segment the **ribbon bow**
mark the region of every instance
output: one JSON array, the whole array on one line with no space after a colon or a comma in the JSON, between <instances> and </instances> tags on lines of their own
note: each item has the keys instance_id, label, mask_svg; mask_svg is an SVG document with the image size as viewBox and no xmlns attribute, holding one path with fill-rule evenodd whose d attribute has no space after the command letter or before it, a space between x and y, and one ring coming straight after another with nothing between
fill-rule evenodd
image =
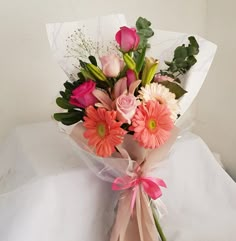
<instances>
[{"instance_id":1,"label":"ribbon bow","mask_svg":"<svg viewBox=\"0 0 236 241\"><path fill-rule=\"evenodd\" d=\"M118 191L133 188L133 193L131 201L131 212L133 210L136 198L138 187L141 185L148 196L154 200L158 199L162 194L160 187L167 187L165 183L162 179L158 178L150 177L144 177L140 175L139 176L140 167L139 167L136 172L136 176L134 177L127 176L121 177L116 178L113 183L112 186L112 190Z\"/></svg>"}]
</instances>

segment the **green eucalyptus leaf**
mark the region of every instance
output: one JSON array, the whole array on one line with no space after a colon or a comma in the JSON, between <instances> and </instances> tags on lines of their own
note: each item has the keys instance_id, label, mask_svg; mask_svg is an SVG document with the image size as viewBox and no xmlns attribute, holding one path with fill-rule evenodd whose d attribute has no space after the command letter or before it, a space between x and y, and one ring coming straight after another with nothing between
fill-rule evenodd
<instances>
[{"instance_id":1,"label":"green eucalyptus leaf","mask_svg":"<svg viewBox=\"0 0 236 241\"><path fill-rule=\"evenodd\" d=\"M196 58L194 56L198 54L199 52L199 46L195 38L196 37L191 36L187 39L189 39L189 44L186 48L186 45L182 45L177 47L174 52L174 57L172 61L165 61L165 62L168 67L165 71L161 70L160 73L165 73L165 75L172 75L175 80L175 82L180 82L180 79L178 79L178 76L183 75L197 62Z\"/></svg>"},{"instance_id":2,"label":"green eucalyptus leaf","mask_svg":"<svg viewBox=\"0 0 236 241\"><path fill-rule=\"evenodd\" d=\"M177 68L186 68L188 65L188 63L184 60L181 58L176 58L178 59L174 59L176 60L174 61Z\"/></svg>"},{"instance_id":3,"label":"green eucalyptus leaf","mask_svg":"<svg viewBox=\"0 0 236 241\"><path fill-rule=\"evenodd\" d=\"M139 17L136 22L136 27L138 30L147 28L151 26L151 22L146 19L147 18Z\"/></svg>"},{"instance_id":4,"label":"green eucalyptus leaf","mask_svg":"<svg viewBox=\"0 0 236 241\"><path fill-rule=\"evenodd\" d=\"M144 36L145 38L149 38L153 36L154 35L154 31L150 28L144 28L146 29L142 29L138 31L138 34Z\"/></svg>"},{"instance_id":5,"label":"green eucalyptus leaf","mask_svg":"<svg viewBox=\"0 0 236 241\"><path fill-rule=\"evenodd\" d=\"M174 59L178 59L180 58L185 59L188 55L188 54L187 50L185 46L180 46L176 48L174 52Z\"/></svg>"},{"instance_id":6,"label":"green eucalyptus leaf","mask_svg":"<svg viewBox=\"0 0 236 241\"><path fill-rule=\"evenodd\" d=\"M188 36L188 39L190 43L192 46L197 48L198 50L199 46L199 45L197 41L194 36L190 36L189 38Z\"/></svg>"},{"instance_id":7,"label":"green eucalyptus leaf","mask_svg":"<svg viewBox=\"0 0 236 241\"><path fill-rule=\"evenodd\" d=\"M150 48L151 46L148 42L146 45L146 48Z\"/></svg>"},{"instance_id":8,"label":"green eucalyptus leaf","mask_svg":"<svg viewBox=\"0 0 236 241\"><path fill-rule=\"evenodd\" d=\"M197 61L195 57L193 56L189 56L187 59L187 61L190 67L194 65Z\"/></svg>"},{"instance_id":9,"label":"green eucalyptus leaf","mask_svg":"<svg viewBox=\"0 0 236 241\"><path fill-rule=\"evenodd\" d=\"M177 72L178 70L178 68L174 62L172 62L169 68L169 70L173 73Z\"/></svg>"},{"instance_id":10,"label":"green eucalyptus leaf","mask_svg":"<svg viewBox=\"0 0 236 241\"><path fill-rule=\"evenodd\" d=\"M188 92L182 88L179 84L172 82L168 81L164 81L159 84L161 84L168 88L170 91L171 92L175 94L176 98L177 99L178 99L184 95L184 94Z\"/></svg>"},{"instance_id":11,"label":"green eucalyptus leaf","mask_svg":"<svg viewBox=\"0 0 236 241\"><path fill-rule=\"evenodd\" d=\"M197 55L199 53L199 49L191 45L190 45L187 47L188 55L189 56Z\"/></svg>"},{"instance_id":12,"label":"green eucalyptus leaf","mask_svg":"<svg viewBox=\"0 0 236 241\"><path fill-rule=\"evenodd\" d=\"M147 47L147 44L148 40L144 37L140 37L140 41L138 47L138 49L142 49Z\"/></svg>"}]
</instances>

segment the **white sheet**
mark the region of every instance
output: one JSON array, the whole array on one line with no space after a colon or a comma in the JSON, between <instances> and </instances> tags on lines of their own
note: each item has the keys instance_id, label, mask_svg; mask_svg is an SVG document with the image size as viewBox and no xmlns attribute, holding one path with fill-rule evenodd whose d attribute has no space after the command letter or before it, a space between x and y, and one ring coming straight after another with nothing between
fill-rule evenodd
<instances>
[{"instance_id":1,"label":"white sheet","mask_svg":"<svg viewBox=\"0 0 236 241\"><path fill-rule=\"evenodd\" d=\"M107 234L113 218L107 214L114 208L110 204L115 197L110 185L100 180L80 161L78 156L72 147L65 134L59 132L55 122L49 122L29 125L17 128L0 147L0 241L107 241ZM236 186L234 182L226 173L215 160L208 148L200 138L190 133L186 132L178 139L169 156L155 174L165 180L168 186L162 198L168 209L168 215L162 218L161 222L167 237L167 241L231 241L236 240Z\"/></svg>"}]
</instances>

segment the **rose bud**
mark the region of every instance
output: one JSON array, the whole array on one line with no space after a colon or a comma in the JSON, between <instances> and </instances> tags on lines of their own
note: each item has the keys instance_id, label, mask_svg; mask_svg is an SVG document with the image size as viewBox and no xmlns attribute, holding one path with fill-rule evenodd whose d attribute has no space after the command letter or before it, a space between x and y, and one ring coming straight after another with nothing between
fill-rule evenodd
<instances>
[{"instance_id":1,"label":"rose bud","mask_svg":"<svg viewBox=\"0 0 236 241\"><path fill-rule=\"evenodd\" d=\"M124 66L124 62L115 54L111 54L109 55L108 55L100 57L100 59L102 66L102 70L105 76L108 77L117 77L123 68Z\"/></svg>"},{"instance_id":2,"label":"rose bud","mask_svg":"<svg viewBox=\"0 0 236 241\"><path fill-rule=\"evenodd\" d=\"M128 52L132 50L136 50L139 44L140 38L138 34L136 33L136 29L132 28L129 28L124 26L120 28L120 29L116 34L115 38L120 47L120 49L124 52Z\"/></svg>"}]
</instances>

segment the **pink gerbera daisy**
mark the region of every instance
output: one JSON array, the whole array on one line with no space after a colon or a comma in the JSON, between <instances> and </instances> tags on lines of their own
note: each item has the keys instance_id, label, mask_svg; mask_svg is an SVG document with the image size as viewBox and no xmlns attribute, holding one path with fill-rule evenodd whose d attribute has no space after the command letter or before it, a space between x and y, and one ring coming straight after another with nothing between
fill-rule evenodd
<instances>
[{"instance_id":1,"label":"pink gerbera daisy","mask_svg":"<svg viewBox=\"0 0 236 241\"><path fill-rule=\"evenodd\" d=\"M158 147L166 142L170 136L170 132L174 126L173 122L171 118L171 114L169 110L166 105L162 105L157 101L150 100L144 104L139 106L132 120L132 125L130 128L131 131L134 131L134 139L138 141L140 145L145 148L149 148L153 149Z\"/></svg>"},{"instance_id":2,"label":"pink gerbera daisy","mask_svg":"<svg viewBox=\"0 0 236 241\"><path fill-rule=\"evenodd\" d=\"M96 148L96 154L103 157L107 157L111 155L115 150L115 146L119 145L123 140L126 131L121 128L121 122L116 121L116 111L108 111L104 108L100 108L96 109L92 106L89 106L86 110L86 116L84 117L84 121L83 126L87 129L84 133L84 137L88 139L88 144Z\"/></svg>"}]
</instances>

